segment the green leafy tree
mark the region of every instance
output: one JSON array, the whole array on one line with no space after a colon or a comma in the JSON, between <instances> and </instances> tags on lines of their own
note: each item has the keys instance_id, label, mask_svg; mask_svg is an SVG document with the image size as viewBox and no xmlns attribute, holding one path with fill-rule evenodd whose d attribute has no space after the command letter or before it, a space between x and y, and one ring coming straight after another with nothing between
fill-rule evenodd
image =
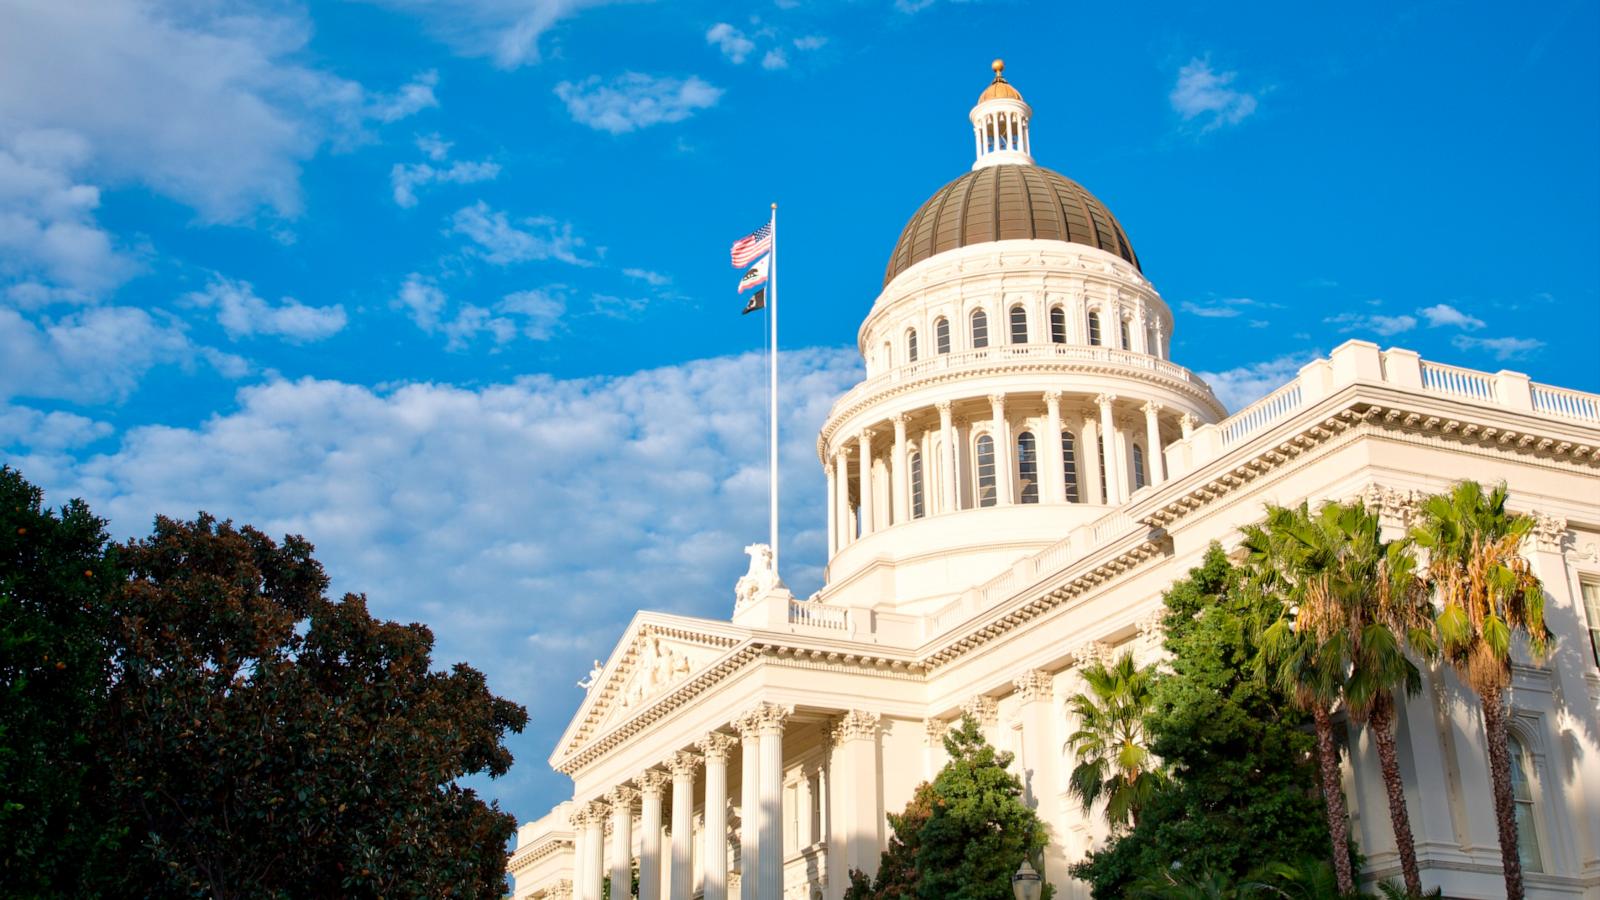
<instances>
[{"instance_id":1,"label":"green leafy tree","mask_svg":"<svg viewBox=\"0 0 1600 900\"><path fill-rule=\"evenodd\" d=\"M104 702L107 650L100 622L104 596L117 585L118 573L109 554L104 524L82 502L72 501L57 513L43 506L42 492L10 467L0 467L0 786L0 895L15 897L77 896L83 892L78 878L85 859L109 852L118 835L83 787L93 768L93 720Z\"/></svg>"},{"instance_id":2,"label":"green leafy tree","mask_svg":"<svg viewBox=\"0 0 1600 900\"><path fill-rule=\"evenodd\" d=\"M1081 669L1089 690L1070 697L1066 706L1078 719L1078 729L1067 739L1078 760L1069 778L1069 789L1087 814L1099 800L1105 800L1105 819L1114 827L1137 823L1142 809L1164 781L1164 774L1149 750L1144 721L1152 706L1155 666L1137 667L1131 652L1126 652L1109 667L1098 661Z\"/></svg>"},{"instance_id":3,"label":"green leafy tree","mask_svg":"<svg viewBox=\"0 0 1600 900\"><path fill-rule=\"evenodd\" d=\"M1512 635L1521 634L1535 658L1543 655L1547 639L1543 586L1519 551L1533 524L1531 518L1506 511L1507 491L1502 483L1486 493L1476 481L1462 481L1449 492L1426 499L1421 520L1412 533L1417 544L1429 552L1427 573L1436 594L1438 610L1436 625L1442 654L1481 700L1507 898L1522 900L1524 889L1512 789L1505 702L1511 679Z\"/></svg>"},{"instance_id":4,"label":"green leafy tree","mask_svg":"<svg viewBox=\"0 0 1600 900\"><path fill-rule=\"evenodd\" d=\"M1212 544L1200 564L1165 592L1164 630L1171 671L1156 680L1152 711L1146 721L1151 751L1163 759L1171 778L1142 811L1138 823L1073 867L1074 876L1089 881L1097 898L1122 898L1145 876L1169 871L1218 873L1229 885L1246 876L1265 859L1290 860L1325 854L1330 841L1312 763L1313 740L1303 729L1308 717L1290 706L1279 690L1254 677L1252 666L1257 652L1254 622L1278 615L1276 606L1238 588L1239 574L1218 546Z\"/></svg>"},{"instance_id":5,"label":"green leafy tree","mask_svg":"<svg viewBox=\"0 0 1600 900\"><path fill-rule=\"evenodd\" d=\"M1006 769L1012 761L1011 753L997 752L984 738L973 718L964 716L959 726L950 729L943 742L950 760L932 784L932 810L917 835L921 845L914 851L919 878L916 896L922 900L1007 900L1013 896L1009 880L1025 859L1042 871L1042 851L1047 842L1046 830L1034 812L1023 803L1021 781ZM1052 895L1046 884L1045 898Z\"/></svg>"},{"instance_id":6,"label":"green leafy tree","mask_svg":"<svg viewBox=\"0 0 1600 900\"><path fill-rule=\"evenodd\" d=\"M887 816L891 831L888 848L881 853L877 874L870 878L859 870L850 870L850 886L845 895L845 900L906 900L915 897L920 878L917 857L921 847L921 831L931 816L936 799L932 783L924 782L917 787L910 802L900 814L891 813Z\"/></svg>"},{"instance_id":7,"label":"green leafy tree","mask_svg":"<svg viewBox=\"0 0 1600 900\"><path fill-rule=\"evenodd\" d=\"M307 541L291 535L279 545L260 532L202 515L190 523L158 517L152 536L121 548L129 579L110 602L114 649L108 704L100 720L106 813L127 825L132 852L104 877L118 895L241 897L497 897L504 892L505 846L515 822L456 781L472 773L504 774L513 760L501 741L527 722L523 708L490 694L482 674L462 664L442 673L431 669L432 635L426 627L375 620L358 594L334 601L325 596L328 580Z\"/></svg>"},{"instance_id":8,"label":"green leafy tree","mask_svg":"<svg viewBox=\"0 0 1600 900\"><path fill-rule=\"evenodd\" d=\"M1342 699L1351 656L1351 636L1344 607L1339 601L1333 561L1340 549L1336 537L1319 528L1304 503L1297 507L1268 506L1265 521L1242 528L1245 557L1245 586L1282 611L1263 631L1255 664L1257 673L1280 689L1296 707L1311 714L1314 725L1319 771L1339 889L1345 894L1355 891L1354 872L1350 860L1349 819L1344 798L1332 714Z\"/></svg>"}]
</instances>

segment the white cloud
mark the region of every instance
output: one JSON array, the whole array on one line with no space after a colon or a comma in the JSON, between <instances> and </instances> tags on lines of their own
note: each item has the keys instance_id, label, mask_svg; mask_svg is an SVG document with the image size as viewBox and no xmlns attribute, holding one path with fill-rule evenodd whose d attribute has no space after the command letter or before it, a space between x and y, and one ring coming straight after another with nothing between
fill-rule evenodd
<instances>
[{"instance_id":1,"label":"white cloud","mask_svg":"<svg viewBox=\"0 0 1600 900\"><path fill-rule=\"evenodd\" d=\"M485 202L479 202L459 210L453 215L450 233L465 236L477 245L475 252L489 263L502 266L517 263L553 259L581 266L592 264L576 254L584 242L573 234L571 226L546 217L531 217L512 222L505 212L491 209Z\"/></svg>"},{"instance_id":2,"label":"white cloud","mask_svg":"<svg viewBox=\"0 0 1600 900\"><path fill-rule=\"evenodd\" d=\"M285 297L276 306L254 294L251 284L217 276L201 291L185 295L184 302L197 307L217 310L217 320L231 339L255 336L280 336L294 343L305 343L323 340L342 330L347 323L347 317L342 305L316 307L303 304L293 298Z\"/></svg>"},{"instance_id":3,"label":"white cloud","mask_svg":"<svg viewBox=\"0 0 1600 900\"><path fill-rule=\"evenodd\" d=\"M0 400L20 396L88 403L123 400L132 393L147 370L162 365L192 366L196 360L205 360L226 377L236 377L247 364L235 357L198 347L189 340L180 323L136 308L109 306L84 309L58 319L28 320L17 309L0 308Z\"/></svg>"},{"instance_id":4,"label":"white cloud","mask_svg":"<svg viewBox=\"0 0 1600 900\"><path fill-rule=\"evenodd\" d=\"M8 141L0 135L0 276L14 280L8 294L17 304L34 306L62 300L88 301L132 274L134 263L115 248L111 235L98 225L93 213L100 203L100 189L77 179L76 174L87 164L92 153L87 141L77 134L56 130L23 131Z\"/></svg>"},{"instance_id":5,"label":"white cloud","mask_svg":"<svg viewBox=\"0 0 1600 900\"><path fill-rule=\"evenodd\" d=\"M1258 105L1258 96L1232 87L1237 75L1236 71L1214 72L1208 59L1194 58L1179 71L1176 83L1169 95L1171 105L1184 121L1202 120L1202 131L1210 131L1223 126L1238 124L1255 112Z\"/></svg>"},{"instance_id":6,"label":"white cloud","mask_svg":"<svg viewBox=\"0 0 1600 900\"><path fill-rule=\"evenodd\" d=\"M500 312L517 314L523 317L522 332L528 338L541 341L550 339L566 310L565 300L559 293L549 290L527 290L506 295L495 308Z\"/></svg>"},{"instance_id":7,"label":"white cloud","mask_svg":"<svg viewBox=\"0 0 1600 900\"><path fill-rule=\"evenodd\" d=\"M301 533L314 543L338 590L366 590L376 616L427 623L437 635L436 662L466 660L485 671L494 690L529 706L533 723L512 745L520 764L494 790L524 820L545 812L538 804L571 787L542 763L583 694L570 684L607 652L638 607L725 618L733 607L732 585L748 564L740 548L767 535L765 357L752 354L690 363L620 377L566 380L535 376L473 390L438 384L412 384L381 391L330 381L275 382L241 390L236 408L191 428L151 426L130 430L114 448L76 463L23 471L50 491L50 502L83 495L119 536L146 533L155 513L187 517L200 509L259 526L271 534ZM819 587L826 540L823 476L814 453L817 429L833 399L860 377L857 356L847 350L798 350L785 353L782 433L784 577L798 592Z\"/></svg>"},{"instance_id":8,"label":"white cloud","mask_svg":"<svg viewBox=\"0 0 1600 900\"><path fill-rule=\"evenodd\" d=\"M501 171L500 165L490 161L457 161L444 166L453 144L443 140L436 134L417 137L416 145L434 165L427 163L397 163L392 167L390 177L393 198L397 205L409 209L417 204L417 189L430 184L441 183L468 184L496 179Z\"/></svg>"},{"instance_id":9,"label":"white cloud","mask_svg":"<svg viewBox=\"0 0 1600 900\"><path fill-rule=\"evenodd\" d=\"M1483 320L1443 303L1420 309L1417 313L1426 319L1430 327L1455 327L1467 330L1474 330L1484 328L1486 324Z\"/></svg>"},{"instance_id":10,"label":"white cloud","mask_svg":"<svg viewBox=\"0 0 1600 900\"><path fill-rule=\"evenodd\" d=\"M671 278L663 274L640 268L624 268L623 273L626 277L644 282L653 287L665 286L671 282Z\"/></svg>"},{"instance_id":11,"label":"white cloud","mask_svg":"<svg viewBox=\"0 0 1600 900\"><path fill-rule=\"evenodd\" d=\"M1323 319L1324 323L1337 325L1340 333L1363 331L1372 332L1385 337L1413 330L1419 322L1415 317L1405 314L1394 316L1375 314L1341 313L1341 314Z\"/></svg>"},{"instance_id":12,"label":"white cloud","mask_svg":"<svg viewBox=\"0 0 1600 900\"><path fill-rule=\"evenodd\" d=\"M110 424L63 411L42 412L31 408L0 403L0 448L25 445L33 450L49 452L79 447L110 435L114 429Z\"/></svg>"},{"instance_id":13,"label":"white cloud","mask_svg":"<svg viewBox=\"0 0 1600 900\"><path fill-rule=\"evenodd\" d=\"M794 38L793 43L796 48L803 51L810 51L819 49L828 42L828 38L823 35L806 35L795 39Z\"/></svg>"},{"instance_id":14,"label":"white cloud","mask_svg":"<svg viewBox=\"0 0 1600 900\"><path fill-rule=\"evenodd\" d=\"M1216 395L1230 411L1237 411L1295 378L1300 368L1315 358L1315 353L1308 353L1282 355L1277 358L1219 372L1204 372L1198 373L1212 388Z\"/></svg>"},{"instance_id":15,"label":"white cloud","mask_svg":"<svg viewBox=\"0 0 1600 900\"><path fill-rule=\"evenodd\" d=\"M602 5L610 0L370 0L375 3L420 17L434 34L463 55L488 57L500 68L514 68L540 61L539 41L555 25L585 9Z\"/></svg>"},{"instance_id":16,"label":"white cloud","mask_svg":"<svg viewBox=\"0 0 1600 900\"><path fill-rule=\"evenodd\" d=\"M1491 353L1497 361L1506 361L1528 357L1545 346L1545 342L1538 339L1508 336L1495 338L1479 338L1466 335L1457 335L1452 340L1452 345L1461 350L1485 350Z\"/></svg>"},{"instance_id":17,"label":"white cloud","mask_svg":"<svg viewBox=\"0 0 1600 900\"><path fill-rule=\"evenodd\" d=\"M693 75L685 80L634 73L626 73L605 83L596 75L579 82L562 82L555 89L556 94L566 105L574 120L591 128L615 134L621 134L659 124L683 121L699 110L714 107L724 92Z\"/></svg>"},{"instance_id":18,"label":"white cloud","mask_svg":"<svg viewBox=\"0 0 1600 900\"><path fill-rule=\"evenodd\" d=\"M769 70L777 70L786 69L789 64L786 52L781 48L773 48L764 55L761 64L763 69Z\"/></svg>"},{"instance_id":19,"label":"white cloud","mask_svg":"<svg viewBox=\"0 0 1600 900\"><path fill-rule=\"evenodd\" d=\"M103 186L137 182L196 209L204 221L240 221L264 208L288 217L300 211L299 169L325 142L357 142L366 123L400 118L434 103L431 76L424 75L392 96L370 93L360 84L299 61L312 33L308 16L292 5L258 5L244 0L159 5L138 0L73 3L50 0L14 0L6 5L5 26L0 28L0 143L23 132L50 129L75 134L91 149L89 178Z\"/></svg>"},{"instance_id":20,"label":"white cloud","mask_svg":"<svg viewBox=\"0 0 1600 900\"><path fill-rule=\"evenodd\" d=\"M435 281L413 272L404 281L392 305L404 310L416 325L427 333L446 337L446 349L454 352L467 349L479 336L486 336L496 347L509 343L519 335L535 341L546 341L554 336L567 307L562 286L509 293L491 308L467 302L452 310L451 300Z\"/></svg>"},{"instance_id":21,"label":"white cloud","mask_svg":"<svg viewBox=\"0 0 1600 900\"><path fill-rule=\"evenodd\" d=\"M420 74L393 95L376 98L369 106L371 116L381 122L391 123L411 116L425 109L435 108L439 105L433 89L438 83L437 72L431 70Z\"/></svg>"},{"instance_id":22,"label":"white cloud","mask_svg":"<svg viewBox=\"0 0 1600 900\"><path fill-rule=\"evenodd\" d=\"M706 41L716 46L733 63L741 65L756 48L755 42L730 23L720 22L712 26L706 33Z\"/></svg>"},{"instance_id":23,"label":"white cloud","mask_svg":"<svg viewBox=\"0 0 1600 900\"><path fill-rule=\"evenodd\" d=\"M1269 304L1250 298L1239 297L1237 298L1218 298L1202 302L1190 301L1182 301L1181 308L1184 312L1203 318L1234 318L1243 314L1246 309L1273 307L1277 304Z\"/></svg>"}]
</instances>

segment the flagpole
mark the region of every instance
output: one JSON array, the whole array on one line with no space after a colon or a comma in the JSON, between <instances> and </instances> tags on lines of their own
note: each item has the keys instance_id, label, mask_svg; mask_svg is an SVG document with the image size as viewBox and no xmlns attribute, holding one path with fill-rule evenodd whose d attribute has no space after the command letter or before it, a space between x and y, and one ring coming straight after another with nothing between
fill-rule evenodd
<instances>
[{"instance_id":1,"label":"flagpole","mask_svg":"<svg viewBox=\"0 0 1600 900\"><path fill-rule=\"evenodd\" d=\"M769 541L771 546L773 571L778 572L779 546L778 406L777 402L778 380L778 341L777 268L776 202L772 202L770 225L772 236L772 248L770 252L769 291L770 352L769 419Z\"/></svg>"}]
</instances>

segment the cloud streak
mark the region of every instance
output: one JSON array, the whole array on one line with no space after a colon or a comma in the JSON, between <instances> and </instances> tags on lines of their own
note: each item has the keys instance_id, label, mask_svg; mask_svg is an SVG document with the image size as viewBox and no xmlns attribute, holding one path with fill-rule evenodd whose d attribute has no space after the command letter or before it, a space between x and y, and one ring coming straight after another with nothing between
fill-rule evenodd
<instances>
[{"instance_id":1,"label":"cloud streak","mask_svg":"<svg viewBox=\"0 0 1600 900\"><path fill-rule=\"evenodd\" d=\"M1213 69L1208 59L1196 57L1180 69L1176 82L1169 94L1170 105L1185 123L1198 123L1202 132L1208 132L1227 126L1237 125L1256 112L1258 105L1258 95L1235 88L1237 71L1218 72Z\"/></svg>"},{"instance_id":2,"label":"cloud streak","mask_svg":"<svg viewBox=\"0 0 1600 900\"><path fill-rule=\"evenodd\" d=\"M554 89L574 120L593 129L619 135L661 124L684 121L698 111L716 106L724 91L694 76L682 79L629 72L604 82L596 75L578 82L562 82Z\"/></svg>"}]
</instances>

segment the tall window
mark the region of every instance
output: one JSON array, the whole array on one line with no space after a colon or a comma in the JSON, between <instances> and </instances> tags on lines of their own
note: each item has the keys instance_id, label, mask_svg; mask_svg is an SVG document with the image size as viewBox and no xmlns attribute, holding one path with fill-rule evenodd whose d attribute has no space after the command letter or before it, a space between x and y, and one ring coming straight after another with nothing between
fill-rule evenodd
<instances>
[{"instance_id":1,"label":"tall window","mask_svg":"<svg viewBox=\"0 0 1600 900\"><path fill-rule=\"evenodd\" d=\"M1100 319L1098 313L1094 311L1089 311L1087 319L1087 324L1088 336L1090 345L1098 346L1101 345Z\"/></svg>"},{"instance_id":2,"label":"tall window","mask_svg":"<svg viewBox=\"0 0 1600 900\"><path fill-rule=\"evenodd\" d=\"M1511 776L1519 849L1523 870L1531 872L1543 872L1533 792L1534 776L1533 761L1519 738L1513 734L1508 736L1508 747L1511 759Z\"/></svg>"},{"instance_id":3,"label":"tall window","mask_svg":"<svg viewBox=\"0 0 1600 900\"><path fill-rule=\"evenodd\" d=\"M1153 325L1148 325L1145 334L1147 352L1151 355L1160 356L1160 349L1156 335L1155 329Z\"/></svg>"},{"instance_id":4,"label":"tall window","mask_svg":"<svg viewBox=\"0 0 1600 900\"><path fill-rule=\"evenodd\" d=\"M1064 310L1060 307L1054 307L1050 310L1049 317L1051 342L1056 343L1066 343L1067 339L1066 328L1066 319Z\"/></svg>"},{"instance_id":5,"label":"tall window","mask_svg":"<svg viewBox=\"0 0 1600 900\"><path fill-rule=\"evenodd\" d=\"M1010 311L1010 341L1014 344L1028 343L1028 335L1027 318L1025 308L1019 305L1013 307Z\"/></svg>"},{"instance_id":6,"label":"tall window","mask_svg":"<svg viewBox=\"0 0 1600 900\"><path fill-rule=\"evenodd\" d=\"M978 506L983 507L995 506L997 501L996 491L995 450L993 438L986 434L979 437L976 443L976 448L978 483Z\"/></svg>"},{"instance_id":7,"label":"tall window","mask_svg":"<svg viewBox=\"0 0 1600 900\"><path fill-rule=\"evenodd\" d=\"M935 326L936 336L936 353L942 355L950 352L950 331L948 319L941 317L936 320Z\"/></svg>"},{"instance_id":8,"label":"tall window","mask_svg":"<svg viewBox=\"0 0 1600 900\"><path fill-rule=\"evenodd\" d=\"M988 346L987 318L985 313L982 309L974 311L971 317L971 331L972 347L977 348L983 348Z\"/></svg>"},{"instance_id":9,"label":"tall window","mask_svg":"<svg viewBox=\"0 0 1600 900\"><path fill-rule=\"evenodd\" d=\"M1134 484L1136 490L1146 485L1144 455L1141 447L1137 444L1133 444L1131 448Z\"/></svg>"},{"instance_id":10,"label":"tall window","mask_svg":"<svg viewBox=\"0 0 1600 900\"><path fill-rule=\"evenodd\" d=\"M917 451L911 451L908 464L910 477L911 503L911 517L915 519L923 517L925 513L924 480L922 454Z\"/></svg>"},{"instance_id":11,"label":"tall window","mask_svg":"<svg viewBox=\"0 0 1600 900\"><path fill-rule=\"evenodd\" d=\"M1025 431L1018 436L1017 453L1017 469L1021 487L1020 502L1026 504L1039 502L1038 467L1035 437L1031 433Z\"/></svg>"},{"instance_id":12,"label":"tall window","mask_svg":"<svg viewBox=\"0 0 1600 900\"><path fill-rule=\"evenodd\" d=\"M1106 457L1104 451L1104 440L1095 441L1097 454L1100 494L1102 502L1106 502L1108 497L1107 486Z\"/></svg>"},{"instance_id":13,"label":"tall window","mask_svg":"<svg viewBox=\"0 0 1600 900\"><path fill-rule=\"evenodd\" d=\"M1591 645L1596 665L1600 668L1600 583L1585 582L1581 584L1582 598L1586 614Z\"/></svg>"},{"instance_id":14,"label":"tall window","mask_svg":"<svg viewBox=\"0 0 1600 900\"><path fill-rule=\"evenodd\" d=\"M907 333L907 359L908 363L915 363L918 359L918 337L915 329L909 329Z\"/></svg>"},{"instance_id":15,"label":"tall window","mask_svg":"<svg viewBox=\"0 0 1600 900\"><path fill-rule=\"evenodd\" d=\"M1070 431L1063 430L1061 434L1061 448L1063 465L1065 494L1068 502L1073 503L1080 502L1074 437Z\"/></svg>"},{"instance_id":16,"label":"tall window","mask_svg":"<svg viewBox=\"0 0 1600 900\"><path fill-rule=\"evenodd\" d=\"M1131 343L1129 324L1127 319L1120 319L1120 336L1121 342L1120 347L1125 350L1132 350Z\"/></svg>"}]
</instances>

